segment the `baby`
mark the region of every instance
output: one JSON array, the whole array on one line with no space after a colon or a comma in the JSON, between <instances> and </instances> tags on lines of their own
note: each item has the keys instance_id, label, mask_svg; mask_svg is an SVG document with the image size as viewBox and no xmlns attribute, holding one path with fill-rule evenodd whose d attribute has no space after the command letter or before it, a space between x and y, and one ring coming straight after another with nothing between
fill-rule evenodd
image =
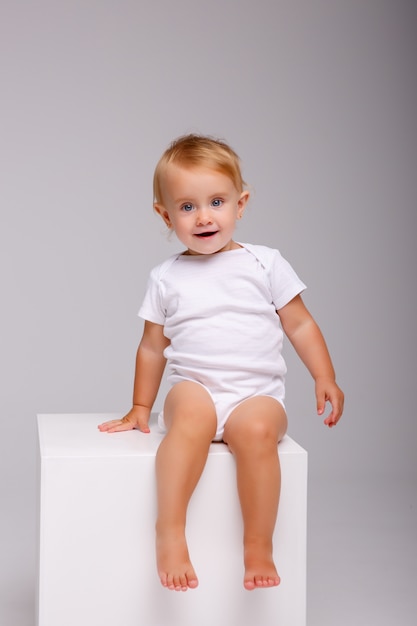
<instances>
[{"instance_id":1,"label":"baby","mask_svg":"<svg viewBox=\"0 0 417 626\"><path fill-rule=\"evenodd\" d=\"M277 516L281 482L278 444L288 428L284 404L284 380L286 368L282 355L283 333L287 336L314 379L318 415L324 415L326 402L331 402L331 412L323 421L329 427L336 425L342 414L344 397L335 380L335 372L321 331L304 304L300 294L306 287L278 251L264 246L238 243L233 238L237 220L242 219L249 197L241 173L239 157L226 143L206 136L188 135L175 140L158 161L154 177L154 209L186 248L152 270L139 314L144 320L144 330L137 353L132 407L126 417L99 425L101 431L114 432L135 428L149 434L148 422L166 364L170 386L159 422L165 433L156 456L157 496L156 547L158 572L163 586L181 592L198 586L198 579L190 559L186 538L186 514L190 499L203 471L211 441L224 441L236 459L237 485L244 525L244 587L248 590L274 587L281 582L273 558L272 538Z\"/></svg>"}]
</instances>

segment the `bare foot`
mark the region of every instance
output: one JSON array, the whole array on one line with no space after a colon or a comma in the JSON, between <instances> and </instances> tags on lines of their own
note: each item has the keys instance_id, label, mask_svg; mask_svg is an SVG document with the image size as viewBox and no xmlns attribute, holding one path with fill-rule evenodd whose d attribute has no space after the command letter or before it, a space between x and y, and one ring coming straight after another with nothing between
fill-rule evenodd
<instances>
[{"instance_id":1,"label":"bare foot","mask_svg":"<svg viewBox=\"0 0 417 626\"><path fill-rule=\"evenodd\" d=\"M245 589L250 590L274 587L280 585L280 578L277 572L272 556L272 550L258 544L245 547L245 556L244 554L245 568L244 585Z\"/></svg>"},{"instance_id":2,"label":"bare foot","mask_svg":"<svg viewBox=\"0 0 417 626\"><path fill-rule=\"evenodd\" d=\"M161 584L168 589L178 591L187 591L188 588L196 588L198 585L198 580L195 572L190 560L186 540L182 533L164 532L157 532L156 544L157 562L157 566Z\"/></svg>"}]
</instances>

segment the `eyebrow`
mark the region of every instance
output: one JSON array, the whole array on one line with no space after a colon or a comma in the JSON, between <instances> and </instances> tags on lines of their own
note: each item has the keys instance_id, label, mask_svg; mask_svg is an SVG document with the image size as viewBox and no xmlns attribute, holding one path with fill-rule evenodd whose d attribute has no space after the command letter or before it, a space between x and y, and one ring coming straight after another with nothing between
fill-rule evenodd
<instances>
[{"instance_id":1,"label":"eyebrow","mask_svg":"<svg viewBox=\"0 0 417 626\"><path fill-rule=\"evenodd\" d=\"M188 202L193 203L194 201L191 196L186 196L188 197L182 197L176 198L174 199L174 203L186 203ZM228 192L224 191L222 192L220 191L210 195L209 197L213 199L219 197L226 197L228 196Z\"/></svg>"}]
</instances>

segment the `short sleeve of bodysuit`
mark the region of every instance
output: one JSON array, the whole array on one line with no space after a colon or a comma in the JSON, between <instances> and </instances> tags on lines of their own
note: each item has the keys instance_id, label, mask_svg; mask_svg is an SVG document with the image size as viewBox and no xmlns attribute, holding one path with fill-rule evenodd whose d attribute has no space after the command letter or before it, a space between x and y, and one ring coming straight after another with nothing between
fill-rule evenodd
<instances>
[{"instance_id":1,"label":"short sleeve of bodysuit","mask_svg":"<svg viewBox=\"0 0 417 626\"><path fill-rule=\"evenodd\" d=\"M269 280L272 298L276 310L281 309L293 299L297 295L306 289L306 285L302 282L290 264L281 254L277 249L273 249L266 246L249 244L240 244L255 256L264 268Z\"/></svg>"},{"instance_id":2,"label":"short sleeve of bodysuit","mask_svg":"<svg viewBox=\"0 0 417 626\"><path fill-rule=\"evenodd\" d=\"M175 261L180 255L176 254L152 269L148 281L144 299L138 313L139 317L157 324L164 325L165 322L166 312L162 302L160 287L160 280L166 271Z\"/></svg>"}]
</instances>

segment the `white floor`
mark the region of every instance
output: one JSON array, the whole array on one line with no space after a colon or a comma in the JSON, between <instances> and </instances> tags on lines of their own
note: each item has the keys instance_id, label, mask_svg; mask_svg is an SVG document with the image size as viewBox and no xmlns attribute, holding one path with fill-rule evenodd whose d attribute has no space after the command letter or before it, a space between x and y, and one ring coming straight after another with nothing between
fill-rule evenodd
<instances>
[{"instance_id":1,"label":"white floor","mask_svg":"<svg viewBox=\"0 0 417 626\"><path fill-rule=\"evenodd\" d=\"M308 626L414 626L417 622L417 490L415 480L398 480L386 485L380 477L363 480L310 477L309 492L308 607ZM0 528L1 551L0 564L0 626L35 626L35 587L36 557L35 500L32 491L26 494L12 485L8 493L3 494Z\"/></svg>"}]
</instances>

